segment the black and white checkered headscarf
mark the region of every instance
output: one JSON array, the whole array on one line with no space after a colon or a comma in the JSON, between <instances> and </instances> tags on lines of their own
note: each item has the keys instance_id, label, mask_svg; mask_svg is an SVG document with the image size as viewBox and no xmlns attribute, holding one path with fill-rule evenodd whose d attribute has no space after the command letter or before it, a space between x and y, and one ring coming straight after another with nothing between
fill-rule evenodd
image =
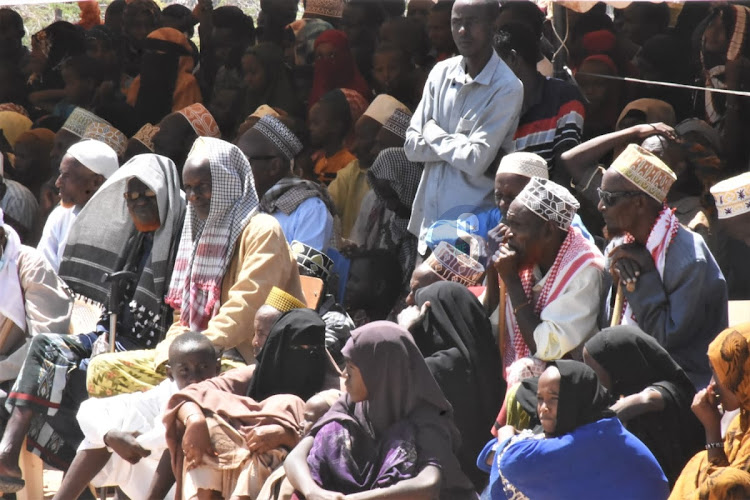
<instances>
[{"instance_id":1,"label":"black and white checkered headscarf","mask_svg":"<svg viewBox=\"0 0 750 500\"><path fill-rule=\"evenodd\" d=\"M181 312L181 324L199 331L205 329L209 320L218 309L223 278L233 254L235 244L257 209L258 201L251 168L244 154L235 146L220 139L199 137L193 145L189 157L197 156L208 159L211 172L211 198L209 214L205 221L198 218L192 205L188 204L186 216L171 282L167 302Z\"/></svg>"}]
</instances>

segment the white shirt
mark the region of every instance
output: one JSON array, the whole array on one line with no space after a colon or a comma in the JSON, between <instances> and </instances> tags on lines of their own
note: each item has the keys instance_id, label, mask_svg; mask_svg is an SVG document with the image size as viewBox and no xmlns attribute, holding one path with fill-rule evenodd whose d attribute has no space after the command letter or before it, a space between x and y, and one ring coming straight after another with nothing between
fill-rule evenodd
<instances>
[{"instance_id":1,"label":"white shirt","mask_svg":"<svg viewBox=\"0 0 750 500\"><path fill-rule=\"evenodd\" d=\"M582 346L584 342L599 331L598 319L601 308L604 271L590 264L581 270L569 280L557 298L549 303L540 313L541 322L535 329L533 335L537 350L534 354L537 358L547 361L560 359L568 353ZM544 286L547 274L531 288L536 302ZM535 278L539 278L540 272L537 266L534 270Z\"/></svg>"},{"instance_id":2,"label":"white shirt","mask_svg":"<svg viewBox=\"0 0 750 500\"><path fill-rule=\"evenodd\" d=\"M422 99L413 116L406 134L405 150L407 158L413 162L424 162L425 166L413 205L409 231L420 237L419 248L420 254L425 252L424 235L432 223L438 220L451 218L452 212L458 208L460 213L488 208L493 205L494 175L485 175L501 147L507 153L514 151L512 138L517 127L523 99L523 85L513 72L493 51L489 61L474 80L466 72L463 56L458 56L438 63L431 71L425 86Z\"/></svg>"},{"instance_id":3,"label":"white shirt","mask_svg":"<svg viewBox=\"0 0 750 500\"><path fill-rule=\"evenodd\" d=\"M131 498L147 498L151 482L161 457L167 446L162 416L171 396L178 391L176 383L168 379L149 391L126 394L105 398L90 398L81 404L77 416L84 438L77 451L105 448L104 437L111 430L141 433L136 439L141 446L152 451L149 456L140 460L137 464L131 464L115 453L91 483L98 487L117 485ZM173 498L174 490L165 498Z\"/></svg>"},{"instance_id":4,"label":"white shirt","mask_svg":"<svg viewBox=\"0 0 750 500\"><path fill-rule=\"evenodd\" d=\"M45 224L42 235L37 247L53 268L57 273L60 265L71 226L80 211L79 207L67 208L58 205L50 214Z\"/></svg>"}]
</instances>

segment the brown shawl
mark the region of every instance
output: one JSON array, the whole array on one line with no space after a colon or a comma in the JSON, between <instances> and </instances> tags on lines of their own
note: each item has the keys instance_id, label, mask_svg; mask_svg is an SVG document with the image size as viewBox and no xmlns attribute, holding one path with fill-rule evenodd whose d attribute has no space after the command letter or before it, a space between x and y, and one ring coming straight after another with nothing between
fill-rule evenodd
<instances>
[{"instance_id":1,"label":"brown shawl","mask_svg":"<svg viewBox=\"0 0 750 500\"><path fill-rule=\"evenodd\" d=\"M277 424L298 434L302 427L304 402L298 397L291 395L276 395L259 402L245 396L256 366L249 366L231 370L219 376L188 387L172 396L167 407L164 418L167 444L172 458L172 467L176 480L176 498L182 498L182 474L184 457L181 444L184 428L177 418L180 407L187 402L193 402L200 406L208 417L216 413L244 435L254 428L266 425Z\"/></svg>"}]
</instances>

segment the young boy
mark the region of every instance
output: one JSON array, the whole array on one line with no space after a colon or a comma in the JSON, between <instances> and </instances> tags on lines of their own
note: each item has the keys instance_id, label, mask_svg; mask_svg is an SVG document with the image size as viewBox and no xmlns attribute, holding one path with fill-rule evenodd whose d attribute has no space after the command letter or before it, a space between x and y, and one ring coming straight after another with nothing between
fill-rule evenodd
<instances>
[{"instance_id":1,"label":"young boy","mask_svg":"<svg viewBox=\"0 0 750 500\"><path fill-rule=\"evenodd\" d=\"M355 156L345 148L344 141L349 133L352 125L351 111L347 100L343 92L339 88L324 94L321 98L310 110L308 114L308 128L310 144L313 148L319 149L322 153L315 163L314 171L319 181L327 185L331 183L336 177L337 172L356 160Z\"/></svg>"},{"instance_id":2,"label":"young boy","mask_svg":"<svg viewBox=\"0 0 750 500\"><path fill-rule=\"evenodd\" d=\"M150 498L149 493L157 494L158 498L173 498L173 492L167 494L173 481L169 452L166 445L164 428L162 422L162 413L172 395L187 386L216 376L220 370L220 360L211 342L202 333L188 332L177 337L170 347L167 369L168 379L147 392L120 395L107 398L91 398L81 405L77 417L84 435L84 439L54 499L77 498L91 481L95 487L117 485L131 498L140 499Z\"/></svg>"}]
</instances>

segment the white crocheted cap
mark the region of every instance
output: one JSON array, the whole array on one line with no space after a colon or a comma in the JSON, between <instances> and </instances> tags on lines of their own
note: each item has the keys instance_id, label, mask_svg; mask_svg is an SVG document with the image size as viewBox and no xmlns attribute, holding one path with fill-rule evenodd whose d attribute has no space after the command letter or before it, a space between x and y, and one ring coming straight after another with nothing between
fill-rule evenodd
<instances>
[{"instance_id":1,"label":"white crocheted cap","mask_svg":"<svg viewBox=\"0 0 750 500\"><path fill-rule=\"evenodd\" d=\"M530 181L521 192L515 200L545 220L552 221L563 231L568 230L580 205L567 189L547 179L532 177Z\"/></svg>"}]
</instances>

